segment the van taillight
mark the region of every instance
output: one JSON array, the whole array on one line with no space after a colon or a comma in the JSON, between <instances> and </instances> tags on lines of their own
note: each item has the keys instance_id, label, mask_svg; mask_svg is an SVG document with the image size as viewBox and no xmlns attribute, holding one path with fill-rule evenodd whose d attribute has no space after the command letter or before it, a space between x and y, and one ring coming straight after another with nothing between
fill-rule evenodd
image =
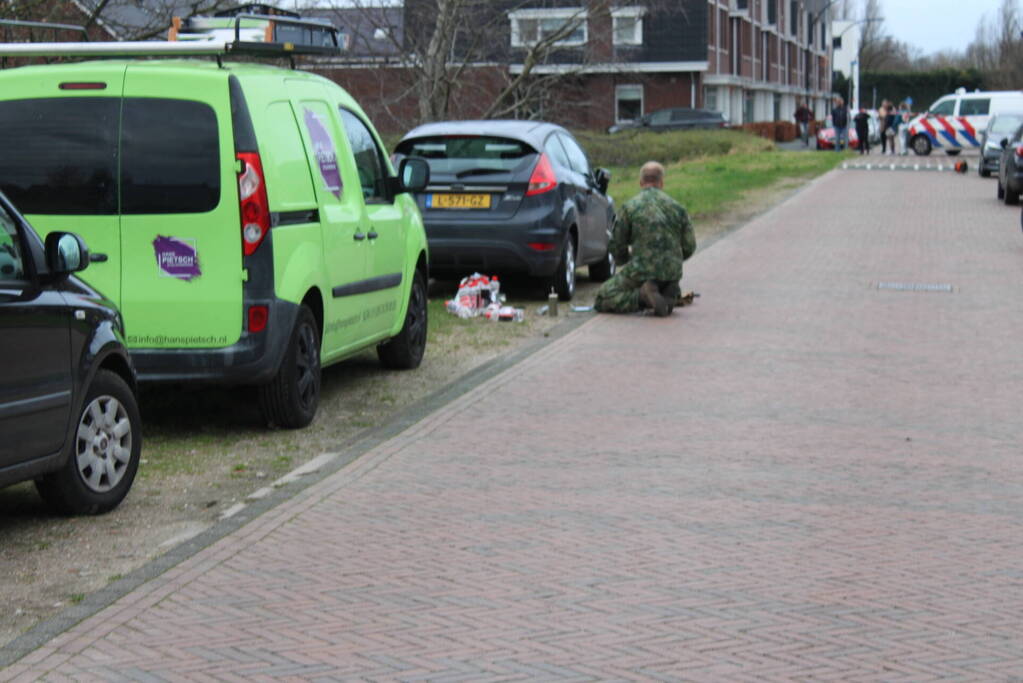
<instances>
[{"instance_id":1,"label":"van taillight","mask_svg":"<svg viewBox=\"0 0 1023 683\"><path fill-rule=\"evenodd\" d=\"M267 195L259 153L237 153L237 159L242 167L238 177L243 254L247 256L253 254L262 242L270 228L270 216Z\"/></svg>"},{"instance_id":2,"label":"van taillight","mask_svg":"<svg viewBox=\"0 0 1023 683\"><path fill-rule=\"evenodd\" d=\"M527 190L524 196L530 196L544 193L554 189L557 185L557 181L552 167L546 154L541 154L539 160L530 177Z\"/></svg>"},{"instance_id":3,"label":"van taillight","mask_svg":"<svg viewBox=\"0 0 1023 683\"><path fill-rule=\"evenodd\" d=\"M266 328L269 315L268 306L264 305L253 305L248 308L248 330L251 334L261 332Z\"/></svg>"}]
</instances>

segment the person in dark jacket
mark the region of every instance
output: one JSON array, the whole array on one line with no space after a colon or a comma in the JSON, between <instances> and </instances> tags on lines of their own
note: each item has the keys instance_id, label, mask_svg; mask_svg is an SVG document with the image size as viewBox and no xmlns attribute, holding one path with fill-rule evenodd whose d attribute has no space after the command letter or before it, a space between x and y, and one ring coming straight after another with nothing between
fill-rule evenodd
<instances>
[{"instance_id":1,"label":"person in dark jacket","mask_svg":"<svg viewBox=\"0 0 1023 683\"><path fill-rule=\"evenodd\" d=\"M856 133L858 139L859 151L861 155L870 153L869 130L869 115L864 107L861 106L860 110L854 117L854 122Z\"/></svg>"},{"instance_id":2,"label":"person in dark jacket","mask_svg":"<svg viewBox=\"0 0 1023 683\"><path fill-rule=\"evenodd\" d=\"M834 142L836 151L843 151L848 144L848 135L849 115L843 97L836 97L834 100L834 107L831 112L832 116L832 122L835 133L835 137Z\"/></svg>"},{"instance_id":3,"label":"person in dark jacket","mask_svg":"<svg viewBox=\"0 0 1023 683\"><path fill-rule=\"evenodd\" d=\"M800 101L797 106L794 116L799 132L799 137L804 143L804 145L808 145L809 122L813 119L813 115L811 111L804 102Z\"/></svg>"}]
</instances>

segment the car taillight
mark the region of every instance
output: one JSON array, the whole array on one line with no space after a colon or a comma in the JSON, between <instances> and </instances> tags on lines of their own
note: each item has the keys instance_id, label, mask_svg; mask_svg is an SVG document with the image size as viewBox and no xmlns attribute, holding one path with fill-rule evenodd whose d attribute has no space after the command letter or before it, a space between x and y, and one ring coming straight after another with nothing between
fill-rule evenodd
<instances>
[{"instance_id":1,"label":"car taillight","mask_svg":"<svg viewBox=\"0 0 1023 683\"><path fill-rule=\"evenodd\" d=\"M553 243L539 242L531 242L526 244L532 250L541 252L546 251L550 251L555 249L557 245Z\"/></svg>"},{"instance_id":2,"label":"car taillight","mask_svg":"<svg viewBox=\"0 0 1023 683\"><path fill-rule=\"evenodd\" d=\"M253 254L262 242L270 228L270 216L266 188L259 153L238 153L237 158L241 166L238 178L243 254L247 256Z\"/></svg>"},{"instance_id":3,"label":"car taillight","mask_svg":"<svg viewBox=\"0 0 1023 683\"><path fill-rule=\"evenodd\" d=\"M541 154L539 160L530 177L527 190L524 196L530 196L544 193L553 190L557 185L557 181L552 167L546 154Z\"/></svg>"},{"instance_id":4,"label":"car taillight","mask_svg":"<svg viewBox=\"0 0 1023 683\"><path fill-rule=\"evenodd\" d=\"M1015 155L1020 158L1023 158L1023 143L1022 143L1015 145Z\"/></svg>"}]
</instances>

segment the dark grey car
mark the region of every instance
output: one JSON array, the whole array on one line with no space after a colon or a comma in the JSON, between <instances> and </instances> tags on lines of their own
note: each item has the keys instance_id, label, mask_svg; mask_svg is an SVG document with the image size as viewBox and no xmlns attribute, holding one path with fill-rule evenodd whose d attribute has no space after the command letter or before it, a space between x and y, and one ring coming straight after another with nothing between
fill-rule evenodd
<instances>
[{"instance_id":1,"label":"dark grey car","mask_svg":"<svg viewBox=\"0 0 1023 683\"><path fill-rule=\"evenodd\" d=\"M981 133L980 142L981 155L978 165L978 174L983 177L988 177L993 173L998 173L1002 151L1001 140L1008 138L1023 124L1023 113L1005 113L992 116L985 130Z\"/></svg>"},{"instance_id":2,"label":"dark grey car","mask_svg":"<svg viewBox=\"0 0 1023 683\"><path fill-rule=\"evenodd\" d=\"M720 111L703 109L683 108L671 108L659 110L649 113L634 121L620 123L612 126L608 129L608 133L616 133L624 130L644 128L652 130L701 129L712 129L728 127L728 122Z\"/></svg>"},{"instance_id":3,"label":"dark grey car","mask_svg":"<svg viewBox=\"0 0 1023 683\"><path fill-rule=\"evenodd\" d=\"M613 201L606 195L610 176L606 170L592 168L582 147L566 129L548 122L508 120L430 122L411 131L396 145L395 158L420 157L430 164L430 185L416 196L427 234L431 276L458 278L477 272L504 275L528 275L555 289L562 302L574 296L576 266L587 265L591 280L604 281L614 273L614 261L607 248L614 217Z\"/></svg>"},{"instance_id":4,"label":"dark grey car","mask_svg":"<svg viewBox=\"0 0 1023 683\"><path fill-rule=\"evenodd\" d=\"M116 507L131 488L141 456L141 426L135 391L135 375L125 347L123 323L112 303L72 274L86 268L90 257L82 239L71 233L50 232L44 243L0 192L0 335L0 487L32 479L44 500L64 513L99 513Z\"/></svg>"},{"instance_id":5,"label":"dark grey car","mask_svg":"<svg viewBox=\"0 0 1023 683\"><path fill-rule=\"evenodd\" d=\"M1001 152L998 173L997 197L1009 205L1019 204L1020 196L1023 191L1023 126L1020 126L1011 135L1001 139Z\"/></svg>"}]
</instances>

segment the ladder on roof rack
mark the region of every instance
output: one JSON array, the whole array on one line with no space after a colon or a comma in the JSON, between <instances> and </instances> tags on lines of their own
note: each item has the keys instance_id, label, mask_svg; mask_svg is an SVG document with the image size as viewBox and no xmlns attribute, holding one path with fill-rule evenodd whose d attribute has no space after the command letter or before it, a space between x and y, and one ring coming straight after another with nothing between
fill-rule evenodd
<instances>
[{"instance_id":1,"label":"ladder on roof rack","mask_svg":"<svg viewBox=\"0 0 1023 683\"><path fill-rule=\"evenodd\" d=\"M47 56L218 56L241 55L260 57L292 57L296 55L337 55L342 52L338 38L338 29L325 19L303 18L293 13L261 5L249 5L219 13L212 17L198 16L185 19L175 18L169 31L167 41L73 42L34 42L0 43L0 56L36 57ZM30 24L38 27L85 30L81 27L33 22L14 22L20 25Z\"/></svg>"}]
</instances>

